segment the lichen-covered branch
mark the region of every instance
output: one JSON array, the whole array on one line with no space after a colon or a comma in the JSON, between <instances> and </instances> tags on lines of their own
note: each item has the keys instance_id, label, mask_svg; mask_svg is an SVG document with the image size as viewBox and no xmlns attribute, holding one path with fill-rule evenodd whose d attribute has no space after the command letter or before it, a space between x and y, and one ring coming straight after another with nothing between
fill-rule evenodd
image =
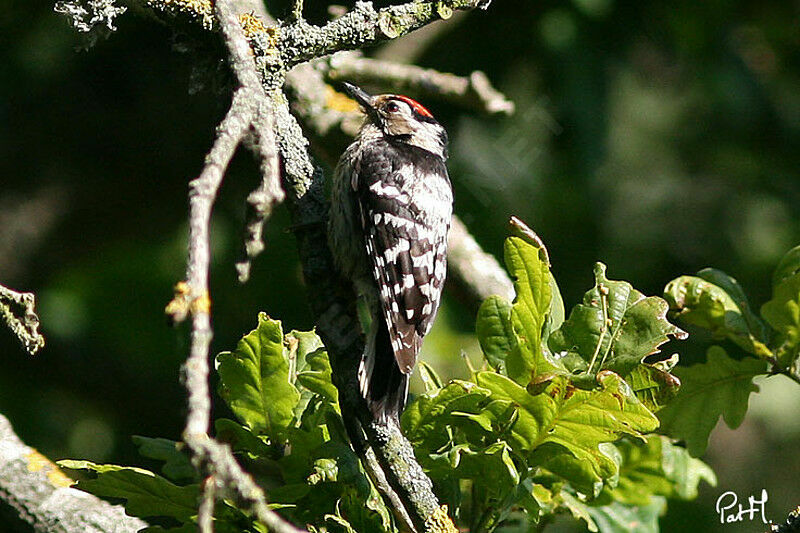
<instances>
[{"instance_id":1,"label":"lichen-covered branch","mask_svg":"<svg viewBox=\"0 0 800 533\"><path fill-rule=\"evenodd\" d=\"M211 396L208 383L209 365L209 350L212 337L208 275L210 258L209 226L211 210L226 169L239 144L245 135L254 112L246 100L247 90L241 90L234 95L230 110L218 128L216 140L206 159L206 164L201 175L190 183L190 232L186 282L178 285L178 293L166 310L175 320L181 320L190 314L192 318L192 326L189 356L183 368L183 376L188 398L188 412L183 438L191 450L195 467L210 478L204 484L201 499L206 515L210 507L205 504L214 491L214 482L210 479L217 480L225 488L238 483L239 479L213 475L221 468L215 462L215 456L225 456L225 451L220 444L213 442L208 436L211 408ZM200 515L199 525L202 533L210 533L212 526L211 516ZM226 472L237 473L230 468L226 468Z\"/></svg>"},{"instance_id":2,"label":"lichen-covered branch","mask_svg":"<svg viewBox=\"0 0 800 533\"><path fill-rule=\"evenodd\" d=\"M45 340L39 331L39 319L34 310L35 298L32 293L17 292L0 285L0 316L31 355L33 355L44 346Z\"/></svg>"},{"instance_id":3,"label":"lichen-covered branch","mask_svg":"<svg viewBox=\"0 0 800 533\"><path fill-rule=\"evenodd\" d=\"M371 2L357 1L353 9L322 26L311 25L298 15L298 3L294 3L293 15L288 24L281 25L276 44L268 48L280 54L279 65L284 71L300 63L344 50L355 50L405 35L436 20L447 19L457 10L487 9L492 0L422 0L376 9ZM188 21L202 24L204 29L217 30L213 15L214 9L212 0L138 0L145 5L159 12L181 17ZM86 0L71 0L72 3ZM112 4L111 0L101 0Z\"/></svg>"},{"instance_id":4,"label":"lichen-covered branch","mask_svg":"<svg viewBox=\"0 0 800 533\"><path fill-rule=\"evenodd\" d=\"M249 277L251 262L264 248L262 233L264 222L270 215L274 206L283 201L285 196L280 183L278 159L271 106L261 83L261 79L256 69L252 51L241 27L240 19L230 2L219 2L216 7L220 19L222 31L229 53L231 67L242 88L248 89L254 112L251 123L251 133L248 137L248 146L259 160L260 174L260 185L248 195L246 219L242 256L236 265L240 282L245 282Z\"/></svg>"},{"instance_id":5,"label":"lichen-covered branch","mask_svg":"<svg viewBox=\"0 0 800 533\"><path fill-rule=\"evenodd\" d=\"M274 207L284 200L285 195L280 182L279 163L274 130L273 117L270 106L263 89L259 84L255 93L258 100L258 108L252 124L252 132L247 143L252 152L258 156L260 175L260 185L248 195L245 228L241 258L236 265L240 283L249 280L251 261L264 250L263 233L264 224L271 214Z\"/></svg>"},{"instance_id":6,"label":"lichen-covered branch","mask_svg":"<svg viewBox=\"0 0 800 533\"><path fill-rule=\"evenodd\" d=\"M147 527L147 523L138 518L126 515L123 506L112 505L86 492L71 488L73 481L47 458L21 441L6 418L0 415L0 486L0 522L12 530L58 533L133 533Z\"/></svg>"},{"instance_id":7,"label":"lichen-covered branch","mask_svg":"<svg viewBox=\"0 0 800 533\"><path fill-rule=\"evenodd\" d=\"M327 74L330 79L336 81L348 81L358 84L373 84L405 94L410 92L419 96L441 98L469 109L473 109L490 114L503 114L508 115L514 113L514 104L492 86L486 75L478 70L465 77L430 69L388 61L367 58L356 52L338 52L326 60Z\"/></svg>"},{"instance_id":8,"label":"lichen-covered branch","mask_svg":"<svg viewBox=\"0 0 800 533\"><path fill-rule=\"evenodd\" d=\"M449 18L454 10L470 10L476 8L486 9L492 0L429 0L409 2L376 10L370 2L357 1L351 11L323 26L314 26L300 20L281 29L278 49L286 66L290 67L301 62L331 54L343 50L352 50L373 45L386 40L397 38L436 20Z\"/></svg>"},{"instance_id":9,"label":"lichen-covered branch","mask_svg":"<svg viewBox=\"0 0 800 533\"><path fill-rule=\"evenodd\" d=\"M200 23L205 30L214 30L218 29L217 23L214 13L214 3L210 0L142 0L143 3L154 10L177 17L184 18L192 22Z\"/></svg>"},{"instance_id":10,"label":"lichen-covered branch","mask_svg":"<svg viewBox=\"0 0 800 533\"><path fill-rule=\"evenodd\" d=\"M208 292L208 272L210 260L209 226L211 210L226 169L235 151L245 134L252 118L252 111L246 100L247 92L236 92L227 115L218 128L215 143L207 157L205 166L201 175L190 183L190 220L189 257L187 265L186 309L193 318L191 352L186 364L186 386L189 393L189 412L185 434L198 435L207 433L210 414L210 399L207 382L208 364L207 359L211 337L210 314L210 298Z\"/></svg>"},{"instance_id":11,"label":"lichen-covered branch","mask_svg":"<svg viewBox=\"0 0 800 533\"><path fill-rule=\"evenodd\" d=\"M253 127L258 146L257 152L263 160L261 167L265 186L263 205L270 206L284 197L278 184L276 151L272 129L271 111L252 62L250 50L234 11L227 0L217 0L216 11L229 52L232 69L242 86L234 92L230 110L219 126L216 139L200 176L190 183L190 237L186 282L180 285L179 293L166 310L177 320L192 315L192 325L190 353L184 367L184 380L188 396L188 413L183 438L193 453L193 462L206 477L203 486L198 524L203 533L212 532L213 500L217 497L234 499L244 510L250 510L271 530L280 533L292 533L300 531L268 508L263 491L237 463L229 447L209 437L211 398L208 381L209 367L209 348L212 335L208 278L210 258L209 225L211 210L226 169L238 146Z\"/></svg>"}]
</instances>

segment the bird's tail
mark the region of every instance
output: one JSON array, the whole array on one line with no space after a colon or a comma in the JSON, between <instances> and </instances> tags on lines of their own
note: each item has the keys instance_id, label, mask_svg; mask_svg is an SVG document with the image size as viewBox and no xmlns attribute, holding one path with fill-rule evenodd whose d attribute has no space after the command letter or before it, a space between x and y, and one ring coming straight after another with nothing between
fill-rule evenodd
<instances>
[{"instance_id":1,"label":"bird's tail","mask_svg":"<svg viewBox=\"0 0 800 533\"><path fill-rule=\"evenodd\" d=\"M358 375L360 390L376 420L385 420L390 417L397 421L406 403L409 376L401 371L397 363L391 344L388 330L385 322L381 317L374 321L361 362Z\"/></svg>"}]
</instances>

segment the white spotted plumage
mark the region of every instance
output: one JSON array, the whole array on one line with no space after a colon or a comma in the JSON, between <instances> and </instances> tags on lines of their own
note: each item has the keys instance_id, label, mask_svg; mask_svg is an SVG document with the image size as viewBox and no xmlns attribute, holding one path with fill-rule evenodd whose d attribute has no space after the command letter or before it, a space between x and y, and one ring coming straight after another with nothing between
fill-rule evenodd
<instances>
[{"instance_id":1,"label":"white spotted plumage","mask_svg":"<svg viewBox=\"0 0 800 533\"><path fill-rule=\"evenodd\" d=\"M345 277L352 280L356 289L368 304L372 320L359 373L361 391L376 416L397 416L404 405L407 389L407 375L413 370L424 336L429 332L438 309L446 271L446 243L452 211L452 191L445 165L447 138L445 131L421 105L405 97L390 95L372 97L352 86L347 88L366 112L367 118L358 136L342 157L335 173L329 231L329 242L337 267Z\"/></svg>"}]
</instances>

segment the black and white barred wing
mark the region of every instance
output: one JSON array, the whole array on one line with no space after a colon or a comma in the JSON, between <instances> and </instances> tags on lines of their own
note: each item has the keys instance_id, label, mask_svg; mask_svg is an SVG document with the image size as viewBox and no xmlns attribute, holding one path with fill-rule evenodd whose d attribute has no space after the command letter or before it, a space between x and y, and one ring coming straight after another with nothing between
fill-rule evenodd
<instances>
[{"instance_id":1,"label":"black and white barred wing","mask_svg":"<svg viewBox=\"0 0 800 533\"><path fill-rule=\"evenodd\" d=\"M358 195L367 252L372 261L373 275L378 286L382 312L388 328L392 348L400 370L404 373L411 373L424 337L429 331L438 308L446 272L446 242L452 211L452 193L444 164L439 158L423 156L422 164L408 164L408 158L397 160L384 158L362 161L361 176ZM437 173L430 172L433 166L438 164Z\"/></svg>"}]
</instances>

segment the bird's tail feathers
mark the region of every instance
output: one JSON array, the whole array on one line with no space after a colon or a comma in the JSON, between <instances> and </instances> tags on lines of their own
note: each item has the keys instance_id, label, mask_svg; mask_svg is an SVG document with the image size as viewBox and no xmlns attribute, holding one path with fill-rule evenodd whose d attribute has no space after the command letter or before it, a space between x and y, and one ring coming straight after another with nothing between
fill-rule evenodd
<instances>
[{"instance_id":1,"label":"bird's tail feathers","mask_svg":"<svg viewBox=\"0 0 800 533\"><path fill-rule=\"evenodd\" d=\"M392 417L396 422L405 406L408 389L408 375L402 372L397 364L391 344L388 330L383 320L379 320L379 325L375 334L370 336L360 364L358 376L360 391L376 420L385 420Z\"/></svg>"}]
</instances>

